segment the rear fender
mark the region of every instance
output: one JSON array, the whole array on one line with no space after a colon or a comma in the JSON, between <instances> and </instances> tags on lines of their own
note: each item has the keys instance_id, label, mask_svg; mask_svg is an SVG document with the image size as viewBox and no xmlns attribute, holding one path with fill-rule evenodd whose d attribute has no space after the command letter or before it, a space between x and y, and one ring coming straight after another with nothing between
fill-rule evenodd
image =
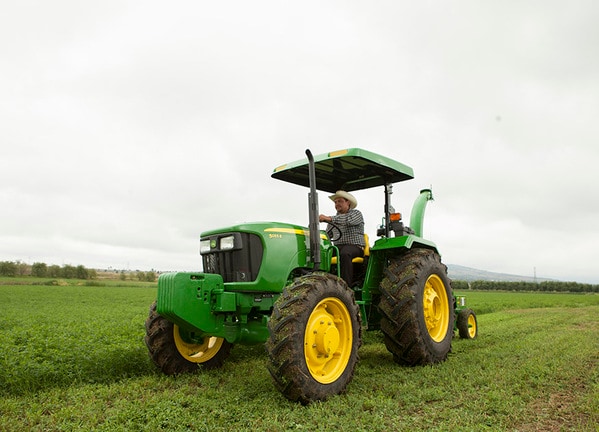
<instances>
[{"instance_id":1,"label":"rear fender","mask_svg":"<svg viewBox=\"0 0 599 432\"><path fill-rule=\"evenodd\" d=\"M362 299L365 304L371 304L374 298L379 291L379 286L384 276L384 271L387 264L387 260L391 257L396 256L404 252L413 248L425 248L433 250L438 253L436 246L433 242L414 235L407 235L396 237L378 239L370 249L370 255L362 292Z\"/></svg>"},{"instance_id":2,"label":"rear fender","mask_svg":"<svg viewBox=\"0 0 599 432\"><path fill-rule=\"evenodd\" d=\"M438 253L435 243L415 235L407 235L398 237L382 238L378 239L370 249L372 254L379 251L383 251L388 254L394 254L394 252L399 252L416 247L431 249Z\"/></svg>"}]
</instances>

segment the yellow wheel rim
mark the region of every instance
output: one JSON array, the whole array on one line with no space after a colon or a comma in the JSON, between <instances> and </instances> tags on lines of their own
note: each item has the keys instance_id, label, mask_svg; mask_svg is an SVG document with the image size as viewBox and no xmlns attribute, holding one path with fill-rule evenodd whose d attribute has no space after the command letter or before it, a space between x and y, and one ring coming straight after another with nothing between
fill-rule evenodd
<instances>
[{"instance_id":1,"label":"yellow wheel rim","mask_svg":"<svg viewBox=\"0 0 599 432\"><path fill-rule=\"evenodd\" d=\"M218 353L225 339L216 337L208 337L204 338L202 343L194 343L186 342L181 336L178 325L174 325L174 336L175 344L180 354L188 361L196 363L203 363L213 358Z\"/></svg>"},{"instance_id":2,"label":"yellow wheel rim","mask_svg":"<svg viewBox=\"0 0 599 432\"><path fill-rule=\"evenodd\" d=\"M468 329L469 337L473 339L476 335L477 331L477 325L475 317L473 314L469 314L467 323L468 325Z\"/></svg>"},{"instance_id":3,"label":"yellow wheel rim","mask_svg":"<svg viewBox=\"0 0 599 432\"><path fill-rule=\"evenodd\" d=\"M306 363L311 376L320 383L325 384L332 383L340 377L346 368L351 355L353 343L352 321L348 310L344 303L336 298L330 297L321 301L313 310L308 320L305 332L304 343L304 350Z\"/></svg>"},{"instance_id":4,"label":"yellow wheel rim","mask_svg":"<svg viewBox=\"0 0 599 432\"><path fill-rule=\"evenodd\" d=\"M423 298L423 304L424 318L427 329L430 336L435 342L440 342L445 338L449 324L449 318L450 314L447 293L444 283L438 275L434 274L427 279L424 289Z\"/></svg>"}]
</instances>

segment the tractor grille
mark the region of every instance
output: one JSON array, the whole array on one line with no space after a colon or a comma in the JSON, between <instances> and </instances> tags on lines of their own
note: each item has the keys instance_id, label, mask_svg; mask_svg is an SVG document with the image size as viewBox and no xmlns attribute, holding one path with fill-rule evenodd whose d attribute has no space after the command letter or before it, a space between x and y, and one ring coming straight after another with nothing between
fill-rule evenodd
<instances>
[{"instance_id":1,"label":"tractor grille","mask_svg":"<svg viewBox=\"0 0 599 432\"><path fill-rule=\"evenodd\" d=\"M251 282L255 281L258 275L263 255L263 248L261 240L257 235L248 233L236 233L236 242L241 241L241 245L236 245L236 249L223 251L216 249L202 254L203 268L205 273L221 274L224 282ZM218 235L202 238L202 240L209 239L214 239L218 245L218 239L231 234L225 235Z\"/></svg>"}]
</instances>

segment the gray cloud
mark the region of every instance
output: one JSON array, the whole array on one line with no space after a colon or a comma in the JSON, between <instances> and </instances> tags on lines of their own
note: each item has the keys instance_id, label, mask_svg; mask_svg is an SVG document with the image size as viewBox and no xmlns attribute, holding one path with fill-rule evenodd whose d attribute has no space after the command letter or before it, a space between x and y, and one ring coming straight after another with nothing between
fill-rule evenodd
<instances>
[{"instance_id":1,"label":"gray cloud","mask_svg":"<svg viewBox=\"0 0 599 432\"><path fill-rule=\"evenodd\" d=\"M597 170L599 126L595 120L599 111L597 30L598 6L593 2L446 2L442 4L399 2L226 2L105 2L93 4L62 0L58 2L13 2L0 19L0 35L5 42L0 48L0 137L2 144L0 163L0 258L161 270L199 268L198 235L203 230L246 220L279 220L307 224L306 189L269 179L274 166L302 158L307 147L317 154L345 147L361 147L390 156L415 168L416 180L395 187L394 201L407 217L419 189L432 184L436 200L428 207L424 233L438 244L446 262L510 273L531 274L535 267L539 276L598 283L599 277L594 264L599 234L592 225L599 215ZM382 213L382 191L372 190L357 193L372 239ZM322 212L333 211L324 193L320 195Z\"/></svg>"}]
</instances>

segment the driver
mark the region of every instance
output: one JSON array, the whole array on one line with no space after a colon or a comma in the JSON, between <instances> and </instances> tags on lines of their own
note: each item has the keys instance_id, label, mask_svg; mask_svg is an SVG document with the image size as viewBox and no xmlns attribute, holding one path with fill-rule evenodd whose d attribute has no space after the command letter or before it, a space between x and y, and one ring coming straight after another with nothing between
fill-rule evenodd
<instances>
[{"instance_id":1,"label":"driver","mask_svg":"<svg viewBox=\"0 0 599 432\"><path fill-rule=\"evenodd\" d=\"M356 209L357 205L357 199L351 194L342 190L338 190L335 194L329 197L334 203L337 214L333 216L319 215L319 222L328 222L338 228L340 232L340 237L333 242L339 248L339 261L341 278L345 280L350 288L353 282L353 270L352 259L356 257L362 257L364 253L365 242L364 237L364 220L361 212ZM329 224L326 231L330 231L331 227Z\"/></svg>"}]
</instances>

